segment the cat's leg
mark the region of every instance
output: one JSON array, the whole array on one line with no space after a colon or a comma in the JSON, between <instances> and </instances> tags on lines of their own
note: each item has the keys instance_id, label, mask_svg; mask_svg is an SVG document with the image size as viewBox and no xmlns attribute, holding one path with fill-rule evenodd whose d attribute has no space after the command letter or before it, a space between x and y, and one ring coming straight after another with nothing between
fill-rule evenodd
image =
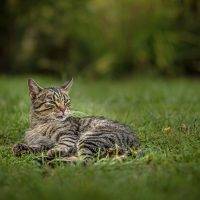
<instances>
[{"instance_id":1,"label":"cat's leg","mask_svg":"<svg viewBox=\"0 0 200 200\"><path fill-rule=\"evenodd\" d=\"M85 165L93 163L104 154L105 154L106 149L108 149L111 145L108 140L106 143L106 140L102 139L102 137L94 137L93 133L91 132L85 132L87 133L83 133L83 135L77 143L77 152L79 160L81 160Z\"/></svg>"},{"instance_id":2,"label":"cat's leg","mask_svg":"<svg viewBox=\"0 0 200 200\"><path fill-rule=\"evenodd\" d=\"M39 135L39 136L31 138L33 139L28 141L26 137L25 140L26 144L18 143L14 144L12 150L14 155L19 157L20 156L24 154L37 153L47 150L48 150L54 146L53 142L48 138L44 136Z\"/></svg>"},{"instance_id":3,"label":"cat's leg","mask_svg":"<svg viewBox=\"0 0 200 200\"><path fill-rule=\"evenodd\" d=\"M16 157L19 157L25 154L36 153L42 152L50 149L53 146L38 145L34 145L28 146L27 144L17 143L15 144L14 144L12 149L13 153Z\"/></svg>"},{"instance_id":4,"label":"cat's leg","mask_svg":"<svg viewBox=\"0 0 200 200\"><path fill-rule=\"evenodd\" d=\"M76 144L78 139L78 136L74 134L65 134L67 135L62 135L58 138L58 142L56 143L54 147L47 152L47 156L50 158L61 157L67 157L76 154L77 150L76 148Z\"/></svg>"},{"instance_id":5,"label":"cat's leg","mask_svg":"<svg viewBox=\"0 0 200 200\"><path fill-rule=\"evenodd\" d=\"M116 158L116 160L123 160L127 157L128 153L128 147L125 146L119 138L116 138L116 133L108 132L101 132L97 131L95 132L87 132L83 134L83 135L80 139L77 144L78 157L87 163L88 162L90 163L103 158Z\"/></svg>"}]
</instances>

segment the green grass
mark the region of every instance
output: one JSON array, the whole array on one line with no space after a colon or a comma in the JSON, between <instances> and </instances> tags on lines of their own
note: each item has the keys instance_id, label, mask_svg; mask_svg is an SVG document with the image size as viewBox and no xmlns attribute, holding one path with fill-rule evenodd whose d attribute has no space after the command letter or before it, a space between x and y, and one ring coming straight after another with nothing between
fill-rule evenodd
<instances>
[{"instance_id":1,"label":"green grass","mask_svg":"<svg viewBox=\"0 0 200 200\"><path fill-rule=\"evenodd\" d=\"M111 162L107 161L86 167L80 166L59 166L53 169L46 166L40 166L36 163L32 161L33 155L29 155L18 158L13 157L11 148L14 143L22 140L23 133L28 127L28 113L30 104L27 91L27 77L6 77L0 76L0 199L48 199L52 200L57 199L85 199L89 200L108 199L180 199L198 199L200 195L200 129L199 125L200 119L200 92L199 88L200 82L197 80L170 80L150 79L146 78L123 81L88 81L80 79L75 80L71 93L73 110L82 111L84 114L101 115L117 120L129 125L137 134L140 139L142 144L143 154L135 158L123 163ZM49 78L35 77L35 79L45 86L62 84L60 81ZM171 132L165 132L162 130L167 127L171 127Z\"/></svg>"}]
</instances>

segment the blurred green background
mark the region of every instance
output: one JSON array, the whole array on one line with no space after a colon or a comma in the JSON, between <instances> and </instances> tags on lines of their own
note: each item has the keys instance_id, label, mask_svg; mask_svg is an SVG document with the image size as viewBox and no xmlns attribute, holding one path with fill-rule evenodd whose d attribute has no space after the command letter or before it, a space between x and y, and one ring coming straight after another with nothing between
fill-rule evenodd
<instances>
[{"instance_id":1,"label":"blurred green background","mask_svg":"<svg viewBox=\"0 0 200 200\"><path fill-rule=\"evenodd\" d=\"M0 13L0 72L6 74L35 73L55 74L59 77L68 76L73 76L79 74L89 77L106 77L115 78L134 75L135 73L156 74L164 76L171 76L200 75L200 0L86 0L77 1L71 0L42 0L38 1L32 0L1 0Z\"/></svg>"}]
</instances>

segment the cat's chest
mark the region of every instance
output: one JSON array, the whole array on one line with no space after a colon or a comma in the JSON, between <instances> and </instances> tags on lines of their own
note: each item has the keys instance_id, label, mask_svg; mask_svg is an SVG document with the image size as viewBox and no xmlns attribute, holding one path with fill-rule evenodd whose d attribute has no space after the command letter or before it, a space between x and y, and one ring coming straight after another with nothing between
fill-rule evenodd
<instances>
[{"instance_id":1,"label":"cat's chest","mask_svg":"<svg viewBox=\"0 0 200 200\"><path fill-rule=\"evenodd\" d=\"M31 129L30 128L27 132L32 135L32 134L37 135L35 134L39 135L46 136L50 138L56 133L62 132L66 132L66 135L69 131L75 133L76 133L79 127L78 128L78 124L70 121L61 122L57 121L52 121L42 124L36 126Z\"/></svg>"}]
</instances>

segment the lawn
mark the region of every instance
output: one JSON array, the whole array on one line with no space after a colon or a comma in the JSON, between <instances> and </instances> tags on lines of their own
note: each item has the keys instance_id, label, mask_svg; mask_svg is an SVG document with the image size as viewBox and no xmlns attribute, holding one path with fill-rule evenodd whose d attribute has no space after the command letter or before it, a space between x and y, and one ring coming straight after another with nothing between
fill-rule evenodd
<instances>
[{"instance_id":1,"label":"lawn","mask_svg":"<svg viewBox=\"0 0 200 200\"><path fill-rule=\"evenodd\" d=\"M11 148L14 143L22 141L23 133L28 127L28 115L30 103L27 90L27 77L23 76L19 77L10 77L0 76L0 200L9 200L16 199L20 200L27 199L48 199L52 200L57 199L69 200L78 199L96 200L101 199L144 199L199 199L200 195L200 128L199 124L200 120L200 81L187 79L164 80L157 78L142 78L138 77L131 80L111 81L104 80L98 81L75 78L71 93L73 110L81 111L80 115L100 115L117 120L130 126L137 134L141 141L143 154L122 163L111 161L98 162L94 165L86 167L82 166L59 166L53 169L47 166L41 166L33 161L33 155L27 155L20 158L15 158L12 154ZM42 86L58 85L63 82L49 77L34 77Z\"/></svg>"}]
</instances>

